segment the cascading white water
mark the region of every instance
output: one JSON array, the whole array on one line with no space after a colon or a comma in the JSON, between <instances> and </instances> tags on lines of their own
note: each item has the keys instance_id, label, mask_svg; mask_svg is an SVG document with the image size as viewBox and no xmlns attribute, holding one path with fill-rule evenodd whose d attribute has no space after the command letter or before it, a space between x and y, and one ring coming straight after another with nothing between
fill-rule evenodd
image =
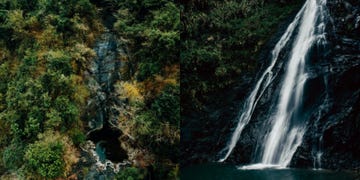
<instances>
[{"instance_id":1,"label":"cascading white water","mask_svg":"<svg viewBox=\"0 0 360 180\"><path fill-rule=\"evenodd\" d=\"M322 43L325 37L324 8L326 1L324 0L307 0L304 6L305 8L299 28L299 32L294 43L284 80L280 93L280 98L276 115L270 120L274 121L272 130L266 139L264 149L262 156L262 164L275 164L285 168L290 163L291 159L297 148L301 144L306 128L306 122L301 122L293 125L291 121L297 120L296 119L303 92L303 88L308 75L305 72L305 61L310 50L314 43Z\"/></svg>"},{"instance_id":2,"label":"cascading white water","mask_svg":"<svg viewBox=\"0 0 360 180\"><path fill-rule=\"evenodd\" d=\"M250 120L253 112L259 100L266 89L275 77L278 72L274 75L274 68L280 53L288 43L291 37L294 36L295 40L292 46L285 74L280 93L275 115L270 118L272 125L272 129L265 139L263 147L261 162L252 167L257 168L263 167L262 165L274 167L274 166L285 167L289 164L293 155L300 144L306 129L305 123L295 123L291 123L297 119L298 110L302 100L303 88L307 78L305 71L305 61L310 50L314 43L320 44L325 42L325 10L326 0L307 0L306 2L277 44L272 52L272 57L270 65L265 71L258 81L254 89L245 103L242 114L239 117L238 123L229 143L223 151L226 151L225 156L218 161L222 162L225 161L231 153L240 137L241 133ZM246 169L251 167L247 165Z\"/></svg>"},{"instance_id":3,"label":"cascading white water","mask_svg":"<svg viewBox=\"0 0 360 180\"><path fill-rule=\"evenodd\" d=\"M304 8L299 12L296 16L294 20L288 27L286 31L282 36L271 53L272 56L270 65L265 71L260 78L257 83L250 95L247 99L242 110L242 112L238 119L238 123L236 128L233 133L230 141L223 151L227 151L226 152L225 156L218 161L220 162L225 161L229 156L236 145L244 128L249 122L252 116L252 114L259 100L267 88L276 76L278 72L275 72L274 68L277 61L280 53L288 42L289 42L290 38L293 33L298 22L300 18L301 13Z\"/></svg>"}]
</instances>

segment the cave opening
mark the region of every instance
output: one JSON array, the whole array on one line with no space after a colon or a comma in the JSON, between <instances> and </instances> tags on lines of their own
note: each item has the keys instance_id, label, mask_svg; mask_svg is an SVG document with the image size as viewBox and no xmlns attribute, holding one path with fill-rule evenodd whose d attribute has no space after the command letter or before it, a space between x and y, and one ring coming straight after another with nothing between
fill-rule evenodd
<instances>
[{"instance_id":1,"label":"cave opening","mask_svg":"<svg viewBox=\"0 0 360 180\"><path fill-rule=\"evenodd\" d=\"M99 156L101 163L105 163L106 159L107 159L115 163L123 162L124 160L128 158L127 152L122 148L119 139L120 135L122 134L120 130L111 127L105 123L103 128L92 132L88 135L88 140L90 140L94 142L96 146L96 152Z\"/></svg>"}]
</instances>

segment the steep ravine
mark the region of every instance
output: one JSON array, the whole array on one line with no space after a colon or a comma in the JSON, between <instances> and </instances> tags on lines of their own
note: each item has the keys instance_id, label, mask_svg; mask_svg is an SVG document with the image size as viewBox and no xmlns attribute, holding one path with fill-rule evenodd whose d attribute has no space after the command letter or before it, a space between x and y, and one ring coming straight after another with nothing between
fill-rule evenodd
<instances>
[{"instance_id":1,"label":"steep ravine","mask_svg":"<svg viewBox=\"0 0 360 180\"><path fill-rule=\"evenodd\" d=\"M128 157L128 152L122 146L120 139L123 134L117 126L117 119L121 103L117 98L117 94L114 90L113 84L120 78L119 69L121 64L120 60L122 56L126 56L125 50L121 43L111 31L107 30L97 39L94 49L96 56L93 60L87 73L85 76L91 95L86 106L88 110L85 118L88 120L87 131L87 141L82 148L82 154L85 166L90 167L89 172L84 179L91 179L112 178L115 173L119 171L121 167L130 164Z\"/></svg>"}]
</instances>

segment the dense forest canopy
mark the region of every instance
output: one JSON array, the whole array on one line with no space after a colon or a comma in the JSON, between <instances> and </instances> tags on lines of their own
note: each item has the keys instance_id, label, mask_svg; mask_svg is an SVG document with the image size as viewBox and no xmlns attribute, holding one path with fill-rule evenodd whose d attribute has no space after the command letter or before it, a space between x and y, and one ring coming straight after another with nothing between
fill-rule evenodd
<instances>
[{"instance_id":1,"label":"dense forest canopy","mask_svg":"<svg viewBox=\"0 0 360 180\"><path fill-rule=\"evenodd\" d=\"M144 1L125 1L109 0L105 1L73 0L68 1L40 0L0 0L0 146L0 173L3 178L10 177L37 179L41 178L52 179L78 174L86 175L86 167L75 168L80 158L80 148L86 139L86 127L89 121L84 117L86 103L91 93L86 84L85 75L91 62L97 56L93 49L98 37L108 28L124 41L129 51L128 59L117 59L125 65L121 70L122 78L115 86L127 108L118 118L119 128L136 139L136 143L152 156L152 160L142 159L146 162L144 166L129 167L118 174L118 178L130 176L136 179L148 176L147 167L152 167L156 178L177 178L177 172L180 114L179 56L180 28L180 14L178 6L172 1L167 0L157 1L148 0ZM110 22L106 17L113 17Z\"/></svg>"}]
</instances>

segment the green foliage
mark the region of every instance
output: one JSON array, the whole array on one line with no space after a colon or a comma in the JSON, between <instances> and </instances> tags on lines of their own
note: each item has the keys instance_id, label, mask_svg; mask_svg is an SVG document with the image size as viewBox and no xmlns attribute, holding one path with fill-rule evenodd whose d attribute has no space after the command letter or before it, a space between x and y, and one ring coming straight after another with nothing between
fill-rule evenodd
<instances>
[{"instance_id":1,"label":"green foliage","mask_svg":"<svg viewBox=\"0 0 360 180\"><path fill-rule=\"evenodd\" d=\"M170 165L165 162L157 162L159 163L155 163L153 167L155 171L159 172L156 174L154 174L154 179L164 179L179 180L180 178L179 173L179 169L178 165Z\"/></svg>"},{"instance_id":2,"label":"green foliage","mask_svg":"<svg viewBox=\"0 0 360 180\"><path fill-rule=\"evenodd\" d=\"M57 71L60 73L66 75L64 76L69 76L72 72L72 67L70 63L70 57L63 52L59 51L50 51L47 56L47 62L48 60L47 66L50 71Z\"/></svg>"},{"instance_id":3,"label":"green foliage","mask_svg":"<svg viewBox=\"0 0 360 180\"><path fill-rule=\"evenodd\" d=\"M9 67L9 63L7 62L6 62L0 65L0 112L4 110L6 102L5 103L6 94L8 86L10 79Z\"/></svg>"},{"instance_id":4,"label":"green foliage","mask_svg":"<svg viewBox=\"0 0 360 180\"><path fill-rule=\"evenodd\" d=\"M0 151L2 159L0 166L1 172L4 165L11 172L21 173L25 162L28 175L35 179L52 178L67 175L76 159L76 154L72 146L72 142L67 142L58 136L64 137L71 136L71 140L78 145L85 140L82 123L79 118L83 112L83 107L89 94L82 78L83 73L89 62L95 55L91 48L95 36L102 30L95 6L88 0L58 0L0 0L0 115ZM56 135L56 140L42 139L38 140L38 135L46 131L60 131L62 135ZM35 178L30 174L36 174Z\"/></svg>"},{"instance_id":5,"label":"green foliage","mask_svg":"<svg viewBox=\"0 0 360 180\"><path fill-rule=\"evenodd\" d=\"M38 79L43 87L48 87L44 89L52 99L57 98L55 97L63 95L65 96L69 96L74 93L74 87L72 87L71 80L71 78L66 76L63 74L57 71L47 71L47 72L38 78Z\"/></svg>"},{"instance_id":6,"label":"green foliage","mask_svg":"<svg viewBox=\"0 0 360 180\"><path fill-rule=\"evenodd\" d=\"M30 172L34 172L45 178L55 178L60 176L64 174L64 170L65 166L63 158L64 150L64 146L61 141L43 139L41 140L29 145L26 151L25 156L26 165Z\"/></svg>"},{"instance_id":7,"label":"green foliage","mask_svg":"<svg viewBox=\"0 0 360 180\"><path fill-rule=\"evenodd\" d=\"M143 111L136 116L136 133L140 138L142 137L144 137L140 140L145 141L145 139L148 139L148 136L151 136L155 134L155 132L156 128L154 126L157 121L155 114L151 111ZM151 138L152 142L154 138Z\"/></svg>"},{"instance_id":8,"label":"green foliage","mask_svg":"<svg viewBox=\"0 0 360 180\"><path fill-rule=\"evenodd\" d=\"M46 116L47 120L45 123L45 128L48 129L54 129L60 126L62 122L62 119L59 112L58 111L54 109L50 109L49 112L46 112Z\"/></svg>"},{"instance_id":9,"label":"green foliage","mask_svg":"<svg viewBox=\"0 0 360 180\"><path fill-rule=\"evenodd\" d=\"M179 61L179 50L180 36L179 32L180 26L180 12L178 7L173 2L163 0L165 1L144 1L140 4L143 6L134 9L131 2L123 2L121 8L117 14L118 21L114 25L120 35L127 37L132 41L128 44L137 52L134 52L134 62L138 63L138 79L142 81L155 75L156 74L162 74L164 66L180 62ZM145 14L142 10L147 7Z\"/></svg>"},{"instance_id":10,"label":"green foliage","mask_svg":"<svg viewBox=\"0 0 360 180\"><path fill-rule=\"evenodd\" d=\"M24 145L20 142L13 141L15 142L11 143L8 147L6 147L2 155L2 160L4 163L5 167L12 170L16 170L22 166L24 162L23 158L24 156Z\"/></svg>"},{"instance_id":11,"label":"green foliage","mask_svg":"<svg viewBox=\"0 0 360 180\"><path fill-rule=\"evenodd\" d=\"M73 130L69 133L73 143L74 143L74 145L78 146L82 144L86 141L86 136L80 129L76 128L73 128L75 129L71 129Z\"/></svg>"},{"instance_id":12,"label":"green foliage","mask_svg":"<svg viewBox=\"0 0 360 180\"><path fill-rule=\"evenodd\" d=\"M158 63L154 62L148 63L150 62L140 62L138 66L138 70L137 79L141 81L145 80L147 78L152 76L161 71L161 65Z\"/></svg>"},{"instance_id":13,"label":"green foliage","mask_svg":"<svg viewBox=\"0 0 360 180\"><path fill-rule=\"evenodd\" d=\"M0 131L8 130L0 135L0 152L3 160L0 164L0 172L5 167L13 172L22 173L31 179L44 179L65 178L71 170L71 166L77 161L77 153L72 144L79 146L86 140L83 128L83 123L80 119L81 115L85 113L84 107L90 94L85 84L84 75L91 61L96 55L92 48L96 38L103 29L99 19L101 10L87 0L0 0ZM142 1L126 0L108 0L95 3L104 4L106 10L113 11L117 18L113 30L124 39L130 53L128 58L122 59L128 69L124 70L127 75L119 89L124 99L128 99L130 108L121 113L126 114L130 120L127 124L131 130L130 134L136 138L138 144L145 148L146 156L151 157L144 166L153 163L153 155L158 159L154 160L161 164L155 171L163 178L174 177L177 173L169 173L177 162L179 137L180 111L179 59L180 49L180 14L179 5L169 0L146 0ZM140 169L128 168L117 176L121 179L144 179L144 173ZM163 163L163 158L168 159Z\"/></svg>"},{"instance_id":14,"label":"green foliage","mask_svg":"<svg viewBox=\"0 0 360 180\"><path fill-rule=\"evenodd\" d=\"M118 174L116 176L116 180L140 180L144 179L144 175L141 171L140 169L133 167L127 167L127 168L120 170Z\"/></svg>"},{"instance_id":15,"label":"green foliage","mask_svg":"<svg viewBox=\"0 0 360 180\"><path fill-rule=\"evenodd\" d=\"M260 0L247 0L237 1L233 0L221 2L210 0L200 2L196 1L189 1L183 4L182 13L182 29L181 33L182 41L180 47L182 50L180 54L182 75L181 79L183 103L184 110L197 109L201 109L203 105L211 101L210 94L218 92L238 81L238 77L245 73L253 72L257 65L256 61L258 57L260 50L278 27L278 24L287 17L296 9L297 9L302 1L298 1L285 3L271 2Z\"/></svg>"},{"instance_id":16,"label":"green foliage","mask_svg":"<svg viewBox=\"0 0 360 180\"><path fill-rule=\"evenodd\" d=\"M55 100L54 104L54 108L60 113L60 116L65 124L65 128L66 127L72 126L70 125L77 120L79 112L75 104L68 99L70 98L63 96L58 96Z\"/></svg>"},{"instance_id":17,"label":"green foliage","mask_svg":"<svg viewBox=\"0 0 360 180\"><path fill-rule=\"evenodd\" d=\"M1 113L5 119L7 119L12 125L13 132L16 136L25 137L29 139L33 139L40 133L44 131L44 128L57 129L61 127L65 130L78 120L79 116L79 112L77 106L71 100L72 93L71 80L63 75L55 72L50 72L36 78L29 77L29 73L33 73L30 70L26 73L25 69L29 69L29 66L33 66L33 63L25 63L19 68L24 70L18 75L18 81L12 82L8 85L8 89L6 99L8 109Z\"/></svg>"},{"instance_id":18,"label":"green foliage","mask_svg":"<svg viewBox=\"0 0 360 180\"><path fill-rule=\"evenodd\" d=\"M156 97L154 101L151 105L151 109L144 109L138 112L135 118L135 126L134 130L137 138L144 144L142 145L149 147L151 151L163 158L170 158L174 160L178 159L178 148L180 139L179 135L180 117L180 90L178 86L171 86L169 85Z\"/></svg>"},{"instance_id":19,"label":"green foliage","mask_svg":"<svg viewBox=\"0 0 360 180\"><path fill-rule=\"evenodd\" d=\"M174 178L169 174L174 163L178 163L178 153L180 137L180 87L179 83L180 41L180 10L179 5L169 0L149 0L139 1L127 0L123 1L115 0L108 0L108 4L114 8L118 9L116 15L117 20L113 27L119 35L127 40L126 43L131 53L122 71L127 82L123 82L116 86L117 90L120 94L120 99L129 99L126 110L120 118L120 124L125 124L128 126L122 127L124 131L128 131L137 141L147 151L156 156L155 162L148 162L147 158L140 159L147 164L152 164L157 163L162 164L159 169L155 169L158 179L165 179ZM127 179L125 174L121 179ZM163 163L165 158L167 163Z\"/></svg>"},{"instance_id":20,"label":"green foliage","mask_svg":"<svg viewBox=\"0 0 360 180\"><path fill-rule=\"evenodd\" d=\"M169 172L168 177L170 177L172 179L176 180L180 180L180 169L178 165L176 166Z\"/></svg>"},{"instance_id":21,"label":"green foliage","mask_svg":"<svg viewBox=\"0 0 360 180\"><path fill-rule=\"evenodd\" d=\"M152 102L151 108L155 113L157 118L163 122L168 122L172 125L179 127L180 125L180 90L179 86L167 86L155 100L153 104Z\"/></svg>"}]
</instances>

